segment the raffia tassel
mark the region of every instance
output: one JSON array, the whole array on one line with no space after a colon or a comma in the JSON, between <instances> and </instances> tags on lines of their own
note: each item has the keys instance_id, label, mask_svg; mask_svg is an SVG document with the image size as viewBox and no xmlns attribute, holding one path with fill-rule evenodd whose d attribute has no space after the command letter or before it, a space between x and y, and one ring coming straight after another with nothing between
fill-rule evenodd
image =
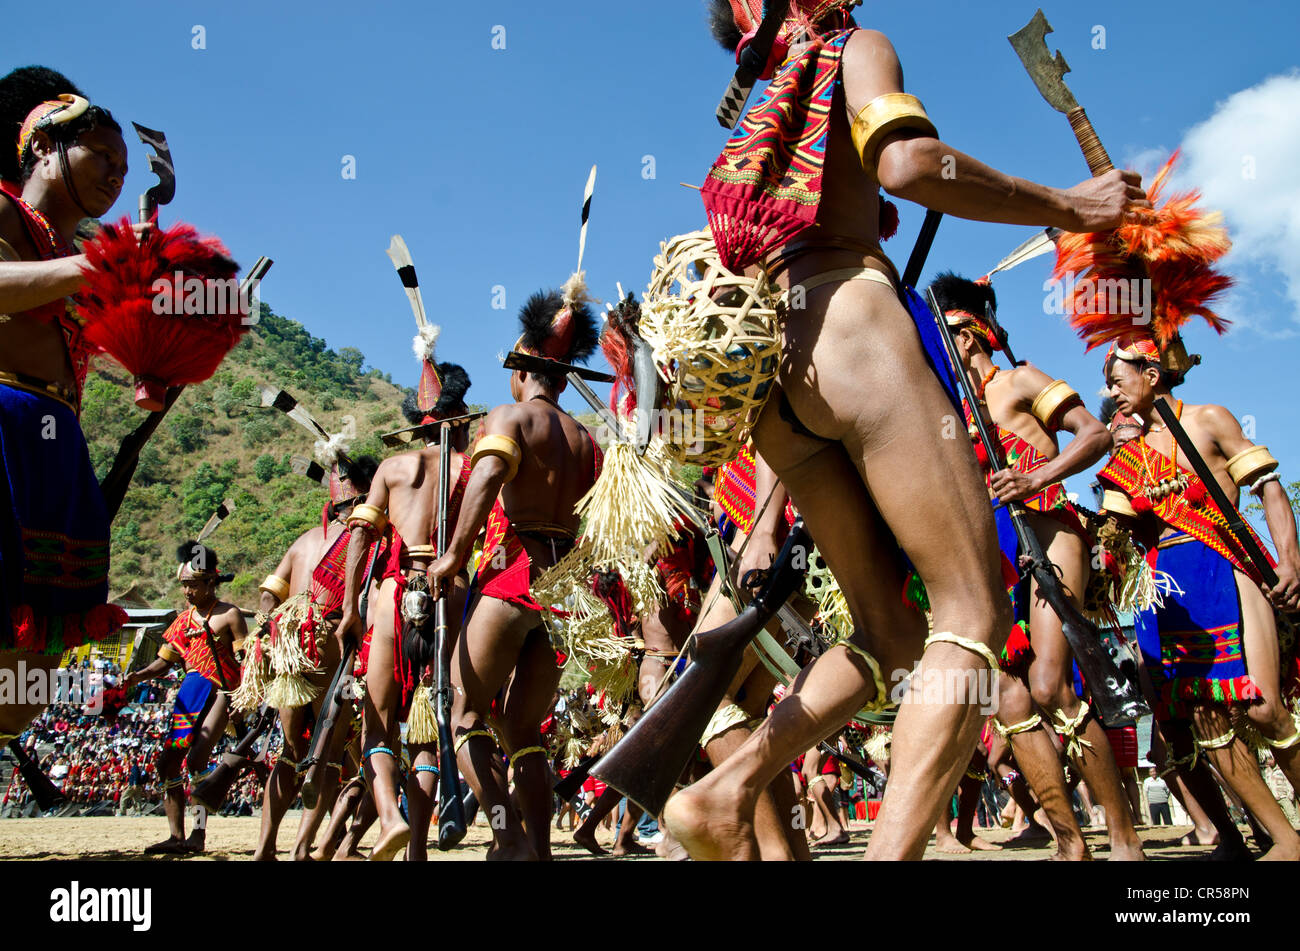
<instances>
[{"instance_id":1,"label":"raffia tassel","mask_svg":"<svg viewBox=\"0 0 1300 951\"><path fill-rule=\"evenodd\" d=\"M311 703L321 692L312 686L303 676L295 674L278 674L270 683L265 692L265 702L279 710L295 709Z\"/></svg>"},{"instance_id":2,"label":"raffia tassel","mask_svg":"<svg viewBox=\"0 0 1300 951\"><path fill-rule=\"evenodd\" d=\"M435 711L433 705L432 691L425 684L419 684L413 695L408 719L407 742L417 744L428 744L438 742L438 732Z\"/></svg>"},{"instance_id":3,"label":"raffia tassel","mask_svg":"<svg viewBox=\"0 0 1300 951\"><path fill-rule=\"evenodd\" d=\"M588 681L597 693L603 692L606 697L605 712L613 708L621 708L624 701L628 699L636 688L639 666L625 649L622 657L614 663L598 664Z\"/></svg>"},{"instance_id":4,"label":"raffia tassel","mask_svg":"<svg viewBox=\"0 0 1300 951\"><path fill-rule=\"evenodd\" d=\"M587 745L584 739L571 735L564 741L563 750L565 768L571 769L577 766L584 756Z\"/></svg>"},{"instance_id":5,"label":"raffia tassel","mask_svg":"<svg viewBox=\"0 0 1300 951\"><path fill-rule=\"evenodd\" d=\"M686 513L680 497L672 491L671 484L658 467L638 454L631 444L616 440L607 450L600 478L575 506L575 513L586 519L584 543L589 542L595 562L605 563L615 560L629 549L641 549L648 545L665 546L674 535L678 517Z\"/></svg>"},{"instance_id":6,"label":"raffia tassel","mask_svg":"<svg viewBox=\"0 0 1300 951\"><path fill-rule=\"evenodd\" d=\"M592 746L592 755L603 755L611 750L623 736L623 729L620 723L615 722L596 741Z\"/></svg>"},{"instance_id":7,"label":"raffia tassel","mask_svg":"<svg viewBox=\"0 0 1300 951\"><path fill-rule=\"evenodd\" d=\"M1156 570L1134 549L1130 548L1127 563L1124 568L1122 585L1115 606L1119 611L1136 612L1163 607L1165 595L1183 595L1183 591L1174 578L1166 572Z\"/></svg>"},{"instance_id":8,"label":"raffia tassel","mask_svg":"<svg viewBox=\"0 0 1300 951\"><path fill-rule=\"evenodd\" d=\"M305 599L280 612L277 628L269 638L269 658L271 670L278 676L288 676L317 671L310 657L302 647L300 631L309 618L317 624L321 623L319 617L312 617L316 609Z\"/></svg>"},{"instance_id":9,"label":"raffia tassel","mask_svg":"<svg viewBox=\"0 0 1300 951\"><path fill-rule=\"evenodd\" d=\"M230 694L230 703L233 710L243 713L253 712L264 702L267 685L270 675L264 652L259 639L258 644L251 646L247 653L242 669L239 687Z\"/></svg>"},{"instance_id":10,"label":"raffia tassel","mask_svg":"<svg viewBox=\"0 0 1300 951\"><path fill-rule=\"evenodd\" d=\"M874 730L864 744L863 749L864 754L878 765L887 761L889 757L889 745L892 739L892 732L884 728Z\"/></svg>"}]
</instances>

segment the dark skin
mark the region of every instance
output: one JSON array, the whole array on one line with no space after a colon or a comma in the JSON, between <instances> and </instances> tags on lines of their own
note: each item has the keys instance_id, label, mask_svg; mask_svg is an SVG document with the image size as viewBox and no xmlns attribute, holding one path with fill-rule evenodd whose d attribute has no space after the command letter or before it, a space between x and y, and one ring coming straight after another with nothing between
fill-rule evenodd
<instances>
[{"instance_id":1,"label":"dark skin","mask_svg":"<svg viewBox=\"0 0 1300 951\"><path fill-rule=\"evenodd\" d=\"M312 572L339 538L353 506L342 508L323 533L316 525L299 536L285 553L273 574L288 583L291 596L308 591ZM288 759L299 763L307 754L309 741L303 739L308 713L318 716L327 689L340 660L337 638L328 637L317 670L303 676L321 695L307 707L278 710ZM266 783L258 846L254 853L253 860L273 860L279 824L301 785L303 777L281 756ZM326 812L339 778L338 769L323 766L322 786L315 809L304 811L293 849L294 859L300 861L310 859L311 842ZM326 762L338 761L346 735L346 729L337 729L331 739L331 745L325 752ZM282 602L271 592L263 590L260 594L259 611L270 613ZM351 715L351 699L345 699L338 721L345 724ZM349 497L355 494L355 487L345 481L343 490Z\"/></svg>"},{"instance_id":2,"label":"dark skin","mask_svg":"<svg viewBox=\"0 0 1300 951\"><path fill-rule=\"evenodd\" d=\"M387 458L377 470L365 502L389 513L390 524L403 541L403 565L409 576L428 567L428 558L412 556L406 546L431 544L436 538L439 505L438 492L440 448L436 444ZM396 578L385 578L372 604L374 625L367 668L363 751L384 747L395 752L399 749L400 729L398 715L402 689L394 677L394 654L401 649L399 637L401 622L395 608ZM374 797L381 827L380 837L371 853L372 860L387 861L408 845L412 832L397 806L399 777L396 759L382 752L365 757L365 767L374 784ZM347 637L359 644L364 634L364 624L358 608L367 546L372 537L368 531L356 530L350 538L347 559L347 582L342 617L336 635L340 652ZM448 492L455 486L463 466L469 464L464 452L469 438L465 425L452 428ZM448 618L451 625L459 618L468 586L466 578L458 575L451 589ZM419 814L425 830L416 830L422 837L427 830L428 811ZM448 633L453 639L457 632L453 625ZM418 780L412 779L418 795Z\"/></svg>"},{"instance_id":3,"label":"dark skin","mask_svg":"<svg viewBox=\"0 0 1300 951\"><path fill-rule=\"evenodd\" d=\"M9 245L17 261L0 247L0 371L19 373L72 388L76 381L59 326L31 318L22 312L63 298L80 290L84 254L42 262L12 201L0 197L0 239ZM106 214L118 197L126 170L126 146L120 134L103 127L86 133L67 150L73 180L89 210L99 215ZM34 133L31 146L40 161L22 189L23 199L44 214L58 234L69 244L84 213L76 207L60 174L55 147L44 132ZM0 734L18 734L44 708L45 704L10 704L0 706ZM58 666L59 656L5 650L0 653L0 668L16 670L20 661L29 669L52 670ZM147 225L137 227L137 234L147 229Z\"/></svg>"},{"instance_id":4,"label":"dark skin","mask_svg":"<svg viewBox=\"0 0 1300 951\"><path fill-rule=\"evenodd\" d=\"M229 700L218 684L201 716L189 751L164 749L158 754L157 769L159 781L176 778L184 765L193 776L206 770L213 749L225 730L229 715ZM238 606L217 599L216 581L208 577L192 577L183 577L181 584L187 603L195 611L195 620L206 617L219 653L224 654L247 637L247 625ZM203 830L194 830L187 844L184 831L184 792L178 787L167 792L164 802L171 835L164 842L169 851L202 851L205 836ZM123 679L122 686L128 691L138 684L165 675L174 664L159 656L147 667L133 672Z\"/></svg>"},{"instance_id":5,"label":"dark skin","mask_svg":"<svg viewBox=\"0 0 1300 951\"><path fill-rule=\"evenodd\" d=\"M979 408L986 421L1021 437L1050 461L1030 473L1004 468L991 474L991 491L1000 502L1021 501L1068 477L1089 470L1113 447L1109 431L1079 402L1062 414L1059 428L1073 436L1062 451L1055 434L1032 413L1033 400L1054 380L1030 363L1007 370L996 367L987 342L966 326L955 335L962 366L976 392L984 384L984 405ZM1034 584L1031 594L1030 629L1034 654L1025 676L1034 704L1050 722L1060 715L1075 719L1081 706L1073 687L1072 656L1059 619ZM1141 859L1142 852L1112 750L1100 722L1093 717L1079 734L1090 744L1073 762L1106 811L1112 858ZM1027 512L1028 521L1060 575L1069 597L1081 608L1080 595L1088 582L1091 553L1083 540L1056 520L1036 512ZM1019 733L1010 740L1027 777L1043 776L1048 769L1060 773L1059 759L1034 738ZM1058 842L1083 842L1071 810L1053 810L1048 813L1055 825L1060 817L1067 825L1056 829ZM1030 784L1043 803L1054 801L1056 795ZM1005 727L1017 722L1004 710L999 717Z\"/></svg>"},{"instance_id":6,"label":"dark skin","mask_svg":"<svg viewBox=\"0 0 1300 951\"><path fill-rule=\"evenodd\" d=\"M896 603L905 572L892 546L899 543L923 578L934 610L934 628L999 649L1012 622L999 576L996 539L984 487L970 448L935 432L952 408L926 362L912 321L892 289L866 280L820 286L807 294L805 311L786 323L780 382L797 417L828 443L797 435L779 416L777 400L768 401L754 431L755 444L785 485L843 589L865 644L885 669L912 669L926 635L924 620ZM850 123L865 105L881 95L903 91L901 64L886 36L861 29L848 38L842 60L842 92L832 113L818 225L799 240L838 238L869 245L879 242L878 189L940 211L971 219L1092 231L1116 227L1131 206L1149 207L1136 174L1116 171L1065 190L1010 177L915 129L892 132L864 168L849 136ZM867 666L846 651L830 651L802 673L793 698L787 698L725 766L668 803L667 825L696 857L749 858L757 854L752 811L762 788L796 755L841 725L876 692ZM872 859L920 859L942 807L973 751L981 720L977 705L906 703L894 729L892 781L867 850ZM884 267L874 256L855 251L818 250L793 261L784 280L791 286L833 268ZM978 671L986 666L977 654L954 644L940 643L925 651L926 664L953 671Z\"/></svg>"},{"instance_id":7,"label":"dark skin","mask_svg":"<svg viewBox=\"0 0 1300 951\"><path fill-rule=\"evenodd\" d=\"M497 456L482 456L474 463L457 527L446 554L434 563L430 576L448 582L464 565L498 495L511 523L544 522L564 527L576 534L580 524L573 508L594 482L594 445L583 427L554 404L564 389L517 370L510 380L515 403L495 407L484 421L485 433L509 437L521 448L522 458L515 479L506 482L507 464ZM560 675L552 648L538 612L493 598L477 598L452 659L452 680L457 692L451 714L456 737L484 728L492 701L509 679L497 733L510 753L542 744L538 726L551 710ZM550 857L551 777L548 760L541 754L523 755L513 766L518 813L494 765L495 745L487 737L476 737L462 744L457 760L494 830L489 860L544 860ZM525 537L522 542L532 562L532 579L556 561L549 544Z\"/></svg>"},{"instance_id":8,"label":"dark skin","mask_svg":"<svg viewBox=\"0 0 1300 951\"><path fill-rule=\"evenodd\" d=\"M1300 602L1300 558L1294 514L1279 483L1265 484L1262 500L1270 533L1278 551L1277 586L1257 585L1239 570L1234 570L1241 609L1241 642L1246 665L1262 696L1245 707L1246 715L1263 736L1279 741L1296 731L1281 690L1281 661L1274 607L1294 609ZM1205 751L1206 757L1275 842L1265 859L1300 859L1300 842L1254 765L1247 747L1240 737L1224 748ZM1154 365L1115 359L1107 366L1107 385L1122 414L1137 417L1145 427L1144 445L1168 458L1175 458L1175 444L1154 410L1157 399L1176 407L1166 376ZM1184 405L1179 418L1185 430L1231 504L1238 505L1240 492L1227 473L1227 459L1254 445L1242 432L1239 422L1225 407L1214 405ZM1195 736L1206 741L1226 734L1230 726L1225 707L1202 703L1193 710L1192 725ZM1294 788L1300 788L1300 745L1274 751L1279 766ZM1176 456L1181 471L1191 471L1182 452ZM1162 526L1162 537L1175 531L1171 526Z\"/></svg>"}]
</instances>

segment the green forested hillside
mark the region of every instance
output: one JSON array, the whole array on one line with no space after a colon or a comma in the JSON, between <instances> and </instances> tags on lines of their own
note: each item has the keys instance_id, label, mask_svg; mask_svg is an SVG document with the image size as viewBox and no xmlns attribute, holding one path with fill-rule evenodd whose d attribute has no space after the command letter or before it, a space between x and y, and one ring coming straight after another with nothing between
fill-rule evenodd
<instances>
[{"instance_id":1,"label":"green forested hillside","mask_svg":"<svg viewBox=\"0 0 1300 951\"><path fill-rule=\"evenodd\" d=\"M351 452L384 455L377 434L405 425L400 410L405 391L377 370L364 370L364 355L353 347L334 352L296 322L264 309L262 318L207 383L188 387L142 452L135 478L113 525L111 591L115 597L134 587L133 597L156 606L182 601L175 575L174 547L197 533L224 497L234 499L237 510L208 541L220 556L222 570L236 575L223 594L242 606L252 607L260 580L273 569L288 545L308 526L318 525L328 492L288 468L292 455L312 456L311 434L276 410L261 408L257 387L262 382L287 388L331 433L341 428L346 414L355 417L358 436ZM101 479L111 466L121 439L146 417L134 404L130 375L106 360L87 379L82 417L93 463ZM412 383L419 372L412 362Z\"/></svg>"}]
</instances>

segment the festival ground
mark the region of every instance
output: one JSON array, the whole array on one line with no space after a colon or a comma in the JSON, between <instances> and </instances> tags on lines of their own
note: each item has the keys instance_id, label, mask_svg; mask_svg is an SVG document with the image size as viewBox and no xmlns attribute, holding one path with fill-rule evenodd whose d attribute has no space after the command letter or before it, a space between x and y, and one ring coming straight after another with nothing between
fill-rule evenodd
<instances>
[{"instance_id":1,"label":"festival ground","mask_svg":"<svg viewBox=\"0 0 1300 951\"><path fill-rule=\"evenodd\" d=\"M224 861L251 860L259 827L259 818L211 818L207 834L208 850L200 856L174 857L145 857L140 850L165 836L166 826L161 816L137 818L111 817L27 819L0 822L0 860L51 860ZM1207 846L1181 846L1178 841L1192 829L1188 826L1143 827L1139 830L1148 859L1160 861L1204 858L1213 850ZM1007 847L1000 851L986 851L963 855L938 854L932 840L925 853L925 860L958 861L1028 861L1049 859L1052 850L1044 845ZM485 856L490 838L487 825L480 824L472 828L464 846L444 854L431 847L428 854L430 861L480 860ZM869 823L851 822L851 842L845 846L815 850L817 861L859 860L871 833ZM612 856L594 857L573 843L568 831L553 838L553 854L557 860L612 861ZM287 859L300 813L290 812L281 828L278 843L281 859ZM1104 830L1084 829L1095 859L1105 859L1108 853ZM981 830L979 836L989 843L1008 843L1013 834L1004 830ZM617 861L662 861L653 855L621 858ZM363 853L377 837L377 825L363 841ZM602 829L597 839L609 847L612 837Z\"/></svg>"}]
</instances>

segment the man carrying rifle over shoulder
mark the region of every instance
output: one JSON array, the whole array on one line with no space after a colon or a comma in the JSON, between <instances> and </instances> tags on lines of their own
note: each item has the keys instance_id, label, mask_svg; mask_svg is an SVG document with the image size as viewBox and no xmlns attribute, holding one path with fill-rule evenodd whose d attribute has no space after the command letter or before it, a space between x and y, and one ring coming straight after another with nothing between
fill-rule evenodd
<instances>
[{"instance_id":1,"label":"man carrying rifle over shoulder","mask_svg":"<svg viewBox=\"0 0 1300 951\"><path fill-rule=\"evenodd\" d=\"M573 509L595 482L602 456L591 434L556 402L567 385L561 368L554 375L517 369L510 378L513 402L491 410L475 450L463 510L446 552L432 567L431 576L444 584L452 582L465 565L476 537L486 524L487 533L464 637L458 640L450 671L456 691L452 714L459 763L494 831L488 860L545 860L550 858L551 769L538 727L551 711L561 672L532 587L538 576L573 548L580 522ZM514 350L533 356L569 364L588 359L598 342L595 320L582 292L566 295L552 291L533 294L520 313L524 331ZM508 679L511 683L500 706L500 744L509 754L519 812L493 762L497 749L487 722L493 701Z\"/></svg>"},{"instance_id":2,"label":"man carrying rifle over shoulder","mask_svg":"<svg viewBox=\"0 0 1300 951\"><path fill-rule=\"evenodd\" d=\"M174 854L203 851L208 809L196 802L194 828L187 841L184 829L185 794L182 766L187 766L192 781L207 770L212 750L226 729L230 711L229 693L238 686L241 672L236 656L249 632L239 607L217 598L217 585L234 576L217 574L217 552L196 542L187 542L176 549L180 563L177 572L188 606L166 630L157 657L149 666L128 675L121 685L127 692L141 682L163 676L174 664L182 663L186 671L175 700L169 731L158 758L157 769L171 836L145 849L146 854Z\"/></svg>"},{"instance_id":3,"label":"man carrying rifle over shoulder","mask_svg":"<svg viewBox=\"0 0 1300 951\"><path fill-rule=\"evenodd\" d=\"M752 810L760 792L796 755L839 728L868 701L889 692L881 672L924 666L973 677L994 666L1012 621L1000 572L995 530L980 472L969 446L942 436L940 420L952 414L952 404L921 342L931 315L902 301L899 278L880 246L883 203L878 190L965 218L1090 231L1119 224L1129 202L1145 203L1136 174L1114 172L1065 191L1010 177L943 143L917 98L903 92L901 63L886 36L855 28L844 0L791 0L781 31L792 52L715 165L702 191L723 264L733 272L764 259L783 270L782 284L801 287L803 305L787 317L779 391L768 400L754 431L754 444L783 482L848 599L862 651L829 651L803 672L794 691L726 764L667 803L667 825L697 858L753 857ZM869 848L871 858L920 858L945 801L969 760L983 720L977 701L905 704L893 733L893 773ZM716 37L730 51L760 24L764 4L758 0L710 0ZM927 639L924 618L901 601L907 574L904 552L927 586L936 633Z\"/></svg>"},{"instance_id":4,"label":"man carrying rifle over shoulder","mask_svg":"<svg viewBox=\"0 0 1300 951\"><path fill-rule=\"evenodd\" d=\"M435 735L411 746L412 768L407 787L411 824L402 818L398 805L400 722L407 717L427 665L436 664L431 564L438 555L435 542L441 501L437 496L440 458L438 421L465 417L469 377L459 365L433 362L426 358L416 402L405 406L408 417L422 432L427 446L390 457L380 464L365 503L356 507L348 524L352 532L347 559L347 585L339 636L360 639L364 622L358 607L368 545L386 534L389 540L380 585L370 612L374 624L367 655L362 758L380 820L380 836L369 857L384 862L405 848L407 860L423 860L435 796L430 790L429 778L437 775ZM467 420L452 426L448 515L449 525L456 525L470 475ZM469 582L463 574L452 581L448 618L460 620Z\"/></svg>"},{"instance_id":5,"label":"man carrying rifle over shoulder","mask_svg":"<svg viewBox=\"0 0 1300 951\"><path fill-rule=\"evenodd\" d=\"M1067 596L1081 609L1096 541L1066 494L1063 479L1091 468L1112 446L1111 436L1064 380L1053 380L1029 363L1005 370L994 365L993 354L1004 349L1004 340L988 316L996 310L996 297L990 284L944 274L930 285L943 317L953 330L962 365L957 370L967 375L980 406L962 405L969 426L971 412L980 412L1000 442L1004 460L987 460L977 440L976 452L997 502L998 541L1013 576L1023 555L1004 506L1011 501L1025 504L1029 525L1059 574ZM1097 802L1105 809L1112 858L1139 859L1141 850L1115 760L1102 724L1074 691L1072 656L1059 618L1032 579L1014 581L1012 599L1017 624L1004 647L998 713L993 726L1011 742L1013 754L1055 829L1058 857L1072 859L1087 858L1088 850L1073 811L1051 729L1061 734L1066 753ZM1065 450L1059 448L1057 434L1063 430L1072 436Z\"/></svg>"},{"instance_id":6,"label":"man carrying rifle over shoulder","mask_svg":"<svg viewBox=\"0 0 1300 951\"><path fill-rule=\"evenodd\" d=\"M1107 512L1132 519L1136 530L1155 550L1155 569L1173 578L1161 605L1137 615L1136 628L1146 670L1156 694L1155 718L1181 769L1204 756L1274 840L1269 859L1300 859L1300 840L1264 783L1254 754L1234 729L1231 714L1242 709L1293 787L1300 789L1300 738L1291 711L1300 676L1294 652L1280 653L1276 611L1293 613L1300 604L1300 556L1294 512L1276 473L1277 462L1266 449L1247 439L1233 414L1220 405L1185 405L1170 394L1190 365L1178 339L1163 348L1147 334L1132 334L1113 345L1105 363L1106 381L1121 413L1142 422L1143 435L1124 444L1099 476L1105 488L1104 505ZM1275 586L1264 583L1262 567L1233 532L1155 408L1161 399L1168 404L1231 506L1238 506L1241 488L1248 487L1260 499L1278 555Z\"/></svg>"},{"instance_id":7,"label":"man carrying rifle over shoulder","mask_svg":"<svg viewBox=\"0 0 1300 951\"><path fill-rule=\"evenodd\" d=\"M309 528L292 544L273 573L260 586L259 610L277 627L276 637L298 637L318 653L316 665L301 674L313 698L296 706L285 704L301 698L291 691L275 689L273 680L259 700L276 704L285 744L265 787L259 842L253 860L274 859L279 824L302 784L308 750L308 715L312 715L312 739L326 700L325 692L342 657L329 626L338 620L344 596L346 555L351 535L345 521L369 489L379 462L370 456L341 457L332 468L329 500L322 514L322 526ZM345 697L336 722L341 722L322 754L325 760L318 767L322 781L315 806L304 812L293 850L294 860L308 860L315 834L338 789L352 701ZM244 664L255 663L254 657L247 657Z\"/></svg>"}]
</instances>

